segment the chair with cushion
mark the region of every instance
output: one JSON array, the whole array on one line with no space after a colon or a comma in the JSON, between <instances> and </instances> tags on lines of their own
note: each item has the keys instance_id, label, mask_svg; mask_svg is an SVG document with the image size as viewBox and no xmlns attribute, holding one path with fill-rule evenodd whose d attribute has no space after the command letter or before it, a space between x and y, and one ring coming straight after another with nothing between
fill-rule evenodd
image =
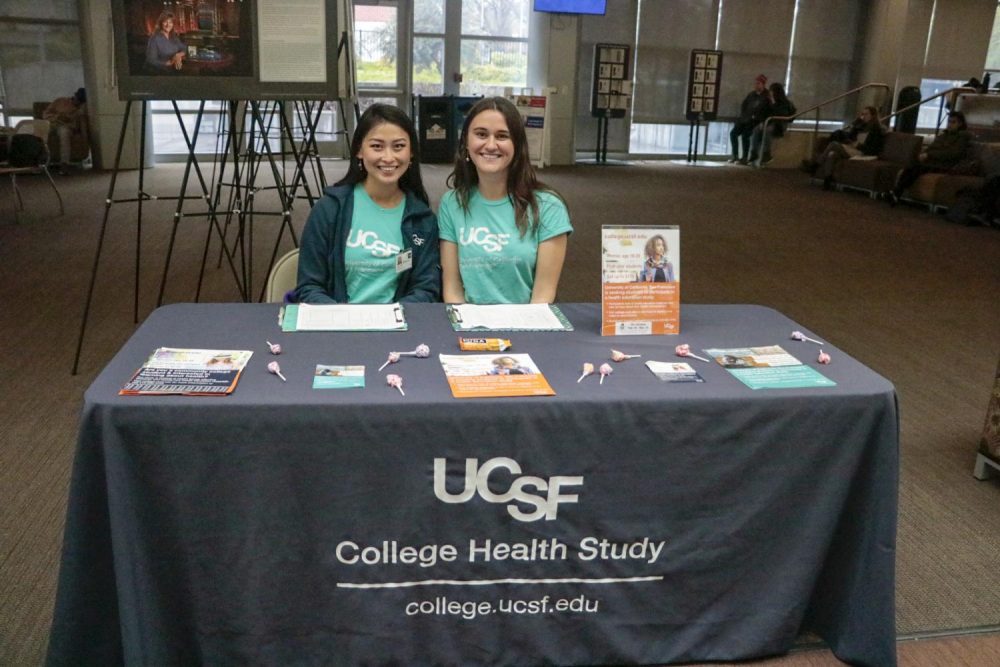
<instances>
[{"instance_id":1,"label":"chair with cushion","mask_svg":"<svg viewBox=\"0 0 1000 667\"><path fill-rule=\"evenodd\" d=\"M44 174L56 194L61 216L64 212L63 203L61 197L48 169L49 156L47 148L43 140L31 133L20 132L13 135L10 139L7 162L0 165L0 176L9 174L15 197L15 221L18 221L18 212L24 209L24 204L17 183L17 175Z\"/></svg>"},{"instance_id":2,"label":"chair with cushion","mask_svg":"<svg viewBox=\"0 0 1000 667\"><path fill-rule=\"evenodd\" d=\"M295 248L276 260L269 275L265 288L265 302L274 303L284 303L287 292L294 289L297 283L297 272L299 256L299 249Z\"/></svg>"},{"instance_id":3,"label":"chair with cushion","mask_svg":"<svg viewBox=\"0 0 1000 667\"><path fill-rule=\"evenodd\" d=\"M888 132L885 137L883 148L877 159L851 160L843 160L838 163L834 173L834 179L838 185L865 190L873 195L890 190L894 187L897 175L904 168L913 164L916 160L922 146L922 137L901 132Z\"/></svg>"},{"instance_id":4,"label":"chair with cushion","mask_svg":"<svg viewBox=\"0 0 1000 667\"><path fill-rule=\"evenodd\" d=\"M15 134L32 134L40 138L43 142L47 142L51 125L49 121L37 119L26 119L17 123L15 127Z\"/></svg>"}]
</instances>

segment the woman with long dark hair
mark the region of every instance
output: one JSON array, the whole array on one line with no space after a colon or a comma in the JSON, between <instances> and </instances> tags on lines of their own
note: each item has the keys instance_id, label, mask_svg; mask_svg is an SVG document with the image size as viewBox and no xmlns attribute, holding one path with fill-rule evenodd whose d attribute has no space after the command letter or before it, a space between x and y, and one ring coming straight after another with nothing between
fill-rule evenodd
<instances>
[{"instance_id":1,"label":"woman with long dark hair","mask_svg":"<svg viewBox=\"0 0 1000 667\"><path fill-rule=\"evenodd\" d=\"M297 301L309 303L364 303L431 302L440 300L441 284L437 219L428 206L428 197L420 176L417 134L413 123L404 112L390 105L374 104L362 114L352 140L350 165L343 179L326 189L307 220L300 249L296 295Z\"/></svg>"},{"instance_id":2,"label":"woman with long dark hair","mask_svg":"<svg viewBox=\"0 0 1000 667\"><path fill-rule=\"evenodd\" d=\"M439 209L444 300L449 303L550 303L554 301L565 256L568 236L572 231L567 208L560 195L538 180L530 163L527 137L522 119L515 106L504 97L482 99L471 108L463 126L454 168L448 179L451 189L443 198Z\"/></svg>"}]
</instances>

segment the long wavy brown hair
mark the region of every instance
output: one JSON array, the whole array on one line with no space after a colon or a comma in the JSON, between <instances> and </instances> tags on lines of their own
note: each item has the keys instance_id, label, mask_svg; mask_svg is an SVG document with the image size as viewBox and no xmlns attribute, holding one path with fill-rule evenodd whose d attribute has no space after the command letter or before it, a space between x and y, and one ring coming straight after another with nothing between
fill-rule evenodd
<instances>
[{"instance_id":1,"label":"long wavy brown hair","mask_svg":"<svg viewBox=\"0 0 1000 667\"><path fill-rule=\"evenodd\" d=\"M459 203L465 212L469 213L469 202L472 192L478 187L479 179L477 170L468 155L468 137L471 124L475 117L483 111L494 110L502 114L509 130L514 150L513 158L507 172L507 191L515 210L515 222L522 238L530 231L535 234L540 223L539 208L535 193L540 190L552 193L565 203L561 195L556 191L538 180L530 161L526 131L520 114L510 101L502 97L489 97L479 101L470 109L462 127L453 170L446 181L447 185L455 190Z\"/></svg>"}]
</instances>

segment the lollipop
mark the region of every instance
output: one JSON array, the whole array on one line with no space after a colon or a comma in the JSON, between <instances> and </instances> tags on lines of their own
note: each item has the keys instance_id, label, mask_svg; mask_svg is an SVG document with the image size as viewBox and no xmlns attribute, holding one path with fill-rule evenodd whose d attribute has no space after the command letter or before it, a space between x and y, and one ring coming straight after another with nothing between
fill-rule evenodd
<instances>
[{"instance_id":1,"label":"lollipop","mask_svg":"<svg viewBox=\"0 0 1000 667\"><path fill-rule=\"evenodd\" d=\"M271 361L267 366L267 370L271 373L276 375L284 381L287 381L285 377L282 375L279 364L275 361Z\"/></svg>"},{"instance_id":2,"label":"lollipop","mask_svg":"<svg viewBox=\"0 0 1000 667\"><path fill-rule=\"evenodd\" d=\"M282 350L281 345L276 343L271 343L270 341L266 341L269 348L271 354L276 355L281 354Z\"/></svg>"},{"instance_id":3,"label":"lollipop","mask_svg":"<svg viewBox=\"0 0 1000 667\"><path fill-rule=\"evenodd\" d=\"M400 353L394 351L389 354L386 362L381 366L379 367L378 371L380 371L384 368L391 363L397 363L400 359Z\"/></svg>"},{"instance_id":4,"label":"lollipop","mask_svg":"<svg viewBox=\"0 0 1000 667\"><path fill-rule=\"evenodd\" d=\"M620 351L612 349L611 352L611 357L612 361L619 362L634 358L638 358L642 355L635 355L625 354Z\"/></svg>"},{"instance_id":5,"label":"lollipop","mask_svg":"<svg viewBox=\"0 0 1000 667\"><path fill-rule=\"evenodd\" d=\"M795 340L812 342L821 345L825 344L823 342L806 336L800 331L793 331L790 337Z\"/></svg>"},{"instance_id":6,"label":"lollipop","mask_svg":"<svg viewBox=\"0 0 1000 667\"><path fill-rule=\"evenodd\" d=\"M609 364L605 363L600 366L599 370L601 377L599 384L603 384L605 377L610 375L613 371L612 367Z\"/></svg>"},{"instance_id":7,"label":"lollipop","mask_svg":"<svg viewBox=\"0 0 1000 667\"><path fill-rule=\"evenodd\" d=\"M690 350L690 346L687 344L676 345L675 351L678 356L685 357L691 357L705 362L709 362L709 360L694 354Z\"/></svg>"},{"instance_id":8,"label":"lollipop","mask_svg":"<svg viewBox=\"0 0 1000 667\"><path fill-rule=\"evenodd\" d=\"M832 361L830 355L826 353L821 349L817 359L818 363L823 364L828 364Z\"/></svg>"},{"instance_id":9,"label":"lollipop","mask_svg":"<svg viewBox=\"0 0 1000 667\"><path fill-rule=\"evenodd\" d=\"M418 358L425 358L429 357L430 353L430 348L425 344L420 344L413 351L407 352L402 352L394 353L400 356L414 356Z\"/></svg>"},{"instance_id":10,"label":"lollipop","mask_svg":"<svg viewBox=\"0 0 1000 667\"><path fill-rule=\"evenodd\" d=\"M402 380L401 376L394 374L390 374L386 376L387 385L394 387L398 389L401 395L405 396L405 393L402 388Z\"/></svg>"},{"instance_id":11,"label":"lollipop","mask_svg":"<svg viewBox=\"0 0 1000 667\"><path fill-rule=\"evenodd\" d=\"M581 382L584 378L594 372L594 367L592 363L584 363L582 368L583 372L577 382Z\"/></svg>"}]
</instances>

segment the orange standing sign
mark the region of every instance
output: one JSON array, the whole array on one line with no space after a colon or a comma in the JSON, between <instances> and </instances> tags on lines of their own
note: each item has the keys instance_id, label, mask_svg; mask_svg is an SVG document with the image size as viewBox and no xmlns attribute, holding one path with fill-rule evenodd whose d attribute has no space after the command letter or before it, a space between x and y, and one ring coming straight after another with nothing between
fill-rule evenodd
<instances>
[{"instance_id":1,"label":"orange standing sign","mask_svg":"<svg viewBox=\"0 0 1000 667\"><path fill-rule=\"evenodd\" d=\"M602 335L663 335L679 333L680 306L680 257L679 228L675 226L622 226L604 225L602 231Z\"/></svg>"}]
</instances>

